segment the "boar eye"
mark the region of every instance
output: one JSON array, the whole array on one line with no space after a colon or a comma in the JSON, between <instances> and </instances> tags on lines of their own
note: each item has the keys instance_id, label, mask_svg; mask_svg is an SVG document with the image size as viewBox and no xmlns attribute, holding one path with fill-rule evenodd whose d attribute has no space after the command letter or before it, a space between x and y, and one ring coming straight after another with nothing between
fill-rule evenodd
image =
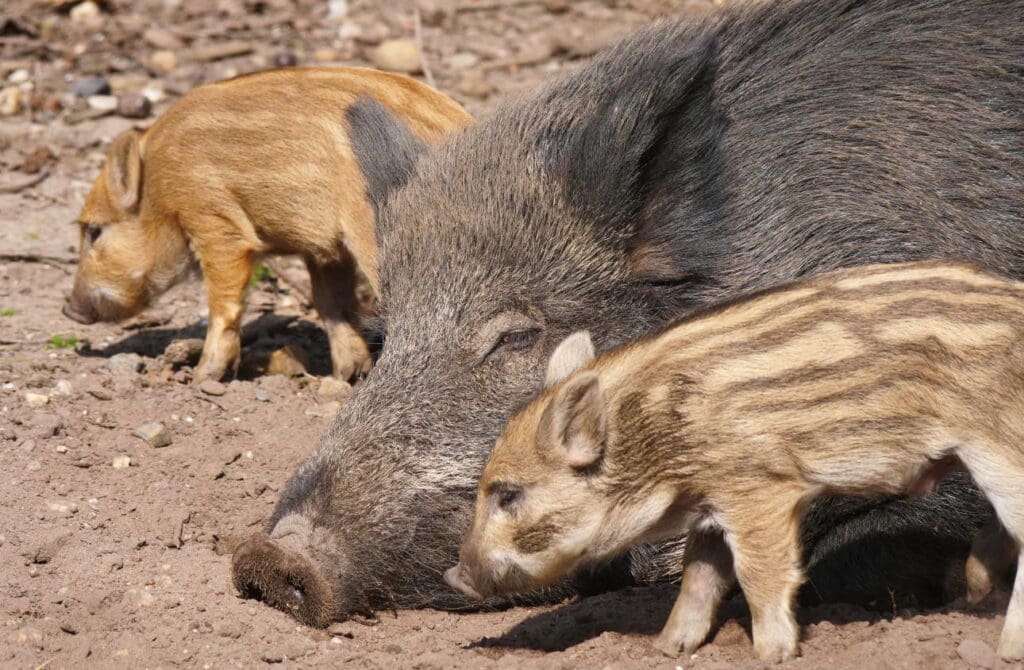
<instances>
[{"instance_id":1,"label":"boar eye","mask_svg":"<svg viewBox=\"0 0 1024 670\"><path fill-rule=\"evenodd\" d=\"M522 497L522 489L515 487L506 487L499 489L496 493L499 508L506 509L516 503Z\"/></svg>"},{"instance_id":2,"label":"boar eye","mask_svg":"<svg viewBox=\"0 0 1024 670\"><path fill-rule=\"evenodd\" d=\"M508 331L503 333L487 355L487 358L503 353L525 350L530 348L538 341L541 330L534 328Z\"/></svg>"},{"instance_id":3,"label":"boar eye","mask_svg":"<svg viewBox=\"0 0 1024 670\"><path fill-rule=\"evenodd\" d=\"M90 244L94 244L100 236L102 232L102 228L98 226L88 225L85 229L85 233L90 243Z\"/></svg>"}]
</instances>

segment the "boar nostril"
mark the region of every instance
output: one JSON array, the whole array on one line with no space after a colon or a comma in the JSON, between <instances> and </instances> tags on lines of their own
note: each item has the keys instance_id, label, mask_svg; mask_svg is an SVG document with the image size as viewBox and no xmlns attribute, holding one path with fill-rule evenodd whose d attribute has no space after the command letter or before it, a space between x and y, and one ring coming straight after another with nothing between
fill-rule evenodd
<instances>
[{"instance_id":1,"label":"boar nostril","mask_svg":"<svg viewBox=\"0 0 1024 670\"><path fill-rule=\"evenodd\" d=\"M305 599L305 592L300 579L296 575L288 574L283 577L285 582L291 589L291 595L297 603L301 605Z\"/></svg>"}]
</instances>

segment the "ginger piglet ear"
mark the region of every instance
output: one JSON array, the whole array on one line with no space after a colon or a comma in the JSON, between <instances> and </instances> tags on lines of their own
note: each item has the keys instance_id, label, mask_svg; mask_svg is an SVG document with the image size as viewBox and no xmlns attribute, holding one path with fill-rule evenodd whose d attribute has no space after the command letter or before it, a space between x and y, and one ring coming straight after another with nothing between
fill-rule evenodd
<instances>
[{"instance_id":1,"label":"ginger piglet ear","mask_svg":"<svg viewBox=\"0 0 1024 670\"><path fill-rule=\"evenodd\" d=\"M143 167L139 144L140 134L134 130L128 130L115 139L109 151L106 166L106 184L112 205L125 212L132 212L137 208L141 199L142 177Z\"/></svg>"},{"instance_id":2,"label":"ginger piglet ear","mask_svg":"<svg viewBox=\"0 0 1024 670\"><path fill-rule=\"evenodd\" d=\"M578 470L592 466L603 456L607 440L606 408L598 374L589 370L571 379L559 390L546 408L540 424L544 433L543 439L567 465Z\"/></svg>"}]
</instances>

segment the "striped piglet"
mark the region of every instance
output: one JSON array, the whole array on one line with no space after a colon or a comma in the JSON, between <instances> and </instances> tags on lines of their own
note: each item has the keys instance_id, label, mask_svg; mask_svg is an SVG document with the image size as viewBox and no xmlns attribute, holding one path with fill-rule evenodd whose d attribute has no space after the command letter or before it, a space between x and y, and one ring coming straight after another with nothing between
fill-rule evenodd
<instances>
[{"instance_id":1,"label":"striped piglet","mask_svg":"<svg viewBox=\"0 0 1024 670\"><path fill-rule=\"evenodd\" d=\"M596 357L587 332L567 337L550 358L544 391L506 424L480 479L475 517L460 552L460 563L445 574L449 584L473 597L515 592L550 584L572 569L616 556L635 544L688 535L681 592L656 645L670 655L694 651L707 637L721 598L737 579L751 609L755 653L764 660L783 660L798 654L798 631L793 612L794 596L803 579L798 531L804 510L816 496L926 493L954 468L965 467L993 505L998 519L976 540L967 568L969 595L974 600L987 594L995 574L1011 567L1024 537L1024 285L961 264L929 262L870 266L823 275L707 309L646 338ZM1024 570L1018 572L998 650L1005 659L1024 656Z\"/></svg>"}]
</instances>

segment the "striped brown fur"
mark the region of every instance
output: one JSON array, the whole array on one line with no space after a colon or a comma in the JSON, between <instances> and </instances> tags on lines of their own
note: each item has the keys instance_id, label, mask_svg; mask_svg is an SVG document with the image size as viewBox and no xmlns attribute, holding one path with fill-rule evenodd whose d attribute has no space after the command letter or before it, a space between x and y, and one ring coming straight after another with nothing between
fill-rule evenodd
<instances>
[{"instance_id":1,"label":"striped brown fur","mask_svg":"<svg viewBox=\"0 0 1024 670\"><path fill-rule=\"evenodd\" d=\"M614 556L637 544L688 534L681 593L656 646L671 655L695 650L707 635L721 597L737 579L752 609L755 652L763 659L780 660L797 654L798 633L792 611L793 596L802 580L798 526L809 501L821 495L925 494L953 469L965 466L992 503L998 517L976 542L967 566L969 597L975 601L990 591L995 575L1011 566L1024 535L1024 283L1007 280L961 263L935 262L868 266L819 276L705 310L658 333L594 358L588 333L573 334L552 355L546 389L507 424L482 473L475 519L463 545L460 564L446 575L455 587L484 596L510 590L503 573L515 573L514 588L542 586L576 567ZM1007 659L1024 656L1024 571L1019 571L998 652Z\"/></svg>"},{"instance_id":2,"label":"striped brown fur","mask_svg":"<svg viewBox=\"0 0 1024 670\"><path fill-rule=\"evenodd\" d=\"M218 378L237 370L240 350L239 330L245 290L259 257L268 254L301 255L310 272L313 302L328 332L334 375L344 378L368 372L372 358L355 322L356 269L378 290L377 245L369 186L357 162L347 114L361 104L371 104L407 128L414 142L433 143L471 123L471 118L456 102L426 85L405 76L361 68L315 67L270 70L200 87L183 96L144 133L131 130L116 138L80 215L80 261L72 294L63 312L79 322L122 319L139 311L198 265L204 274L210 313L207 337L194 379Z\"/></svg>"}]
</instances>

